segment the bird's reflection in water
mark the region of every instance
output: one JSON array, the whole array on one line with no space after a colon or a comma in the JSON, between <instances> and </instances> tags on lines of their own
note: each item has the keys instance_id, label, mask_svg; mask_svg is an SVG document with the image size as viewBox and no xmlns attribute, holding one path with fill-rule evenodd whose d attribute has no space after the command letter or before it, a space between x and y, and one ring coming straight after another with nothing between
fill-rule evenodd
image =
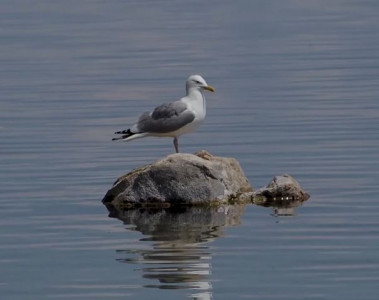
<instances>
[{"instance_id":1,"label":"bird's reflection in water","mask_svg":"<svg viewBox=\"0 0 379 300\"><path fill-rule=\"evenodd\" d=\"M211 266L212 252L208 244L218 237L222 236L224 227L239 225L245 206L241 205L235 205L210 208L190 207L178 209L141 209L117 210L109 206L110 216L119 219L129 225L134 225L129 229L141 232L145 237L140 240L142 245L134 245L130 248L118 250L120 262L143 265L142 270L144 278L153 280L144 287L167 289L189 289L191 299L212 299L211 272ZM149 241L153 244L143 243Z\"/></svg>"}]
</instances>

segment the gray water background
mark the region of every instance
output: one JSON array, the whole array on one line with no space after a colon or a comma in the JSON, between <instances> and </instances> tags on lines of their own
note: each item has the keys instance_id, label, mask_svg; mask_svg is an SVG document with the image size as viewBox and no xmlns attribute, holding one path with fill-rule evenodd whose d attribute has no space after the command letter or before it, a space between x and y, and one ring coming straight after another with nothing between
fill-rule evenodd
<instances>
[{"instance_id":1,"label":"gray water background","mask_svg":"<svg viewBox=\"0 0 379 300\"><path fill-rule=\"evenodd\" d=\"M379 168L379 1L118 1L3 1L0 7L0 299L357 299L377 299L379 290L379 219L378 190ZM190 220L197 212L170 213L128 212L120 220L110 217L100 201L117 176L173 152L172 140L153 138L134 141L128 144L111 142L113 131L129 127L140 113L184 95L184 83L187 76L198 72L217 89L215 94L207 94L208 108L206 121L198 131L180 139L181 151L192 153L204 148L215 155L237 157L254 188L264 186L276 174L291 173L311 195L311 199L286 215L272 209L252 205L215 211L217 223L197 224Z\"/></svg>"}]
</instances>

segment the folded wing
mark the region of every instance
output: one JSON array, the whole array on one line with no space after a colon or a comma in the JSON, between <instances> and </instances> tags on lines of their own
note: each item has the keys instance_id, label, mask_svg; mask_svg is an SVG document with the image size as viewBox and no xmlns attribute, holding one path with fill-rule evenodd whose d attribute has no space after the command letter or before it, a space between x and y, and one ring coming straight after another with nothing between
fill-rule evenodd
<instances>
[{"instance_id":1,"label":"folded wing","mask_svg":"<svg viewBox=\"0 0 379 300\"><path fill-rule=\"evenodd\" d=\"M132 128L131 132L148 133L166 133L175 131L188 124L192 122L195 118L195 114L188 109L186 104L180 101L176 101L176 102L165 104L159 106L151 113L146 112L141 115L136 125Z\"/></svg>"}]
</instances>

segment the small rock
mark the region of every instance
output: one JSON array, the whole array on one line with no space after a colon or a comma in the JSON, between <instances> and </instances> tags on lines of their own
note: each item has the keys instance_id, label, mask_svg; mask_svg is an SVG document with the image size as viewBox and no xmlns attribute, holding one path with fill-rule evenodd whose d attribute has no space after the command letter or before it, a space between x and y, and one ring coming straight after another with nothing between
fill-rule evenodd
<instances>
[{"instance_id":1,"label":"small rock","mask_svg":"<svg viewBox=\"0 0 379 300\"><path fill-rule=\"evenodd\" d=\"M115 182L113 187L108 191L103 199L103 203L118 206L157 204L161 205L168 204L172 205L179 204L196 205L218 203L226 203L231 198L235 199L236 195L253 190L237 160L233 158L226 158L213 156L204 149L195 155L191 154L180 153L172 154L152 164L141 167L121 177Z\"/></svg>"},{"instance_id":2,"label":"small rock","mask_svg":"<svg viewBox=\"0 0 379 300\"><path fill-rule=\"evenodd\" d=\"M258 205L265 205L286 206L290 207L292 204L302 202L308 200L310 196L306 191L302 189L298 182L289 174L285 174L283 175L275 176L271 182L265 187L261 188L254 192L253 202Z\"/></svg>"}]
</instances>

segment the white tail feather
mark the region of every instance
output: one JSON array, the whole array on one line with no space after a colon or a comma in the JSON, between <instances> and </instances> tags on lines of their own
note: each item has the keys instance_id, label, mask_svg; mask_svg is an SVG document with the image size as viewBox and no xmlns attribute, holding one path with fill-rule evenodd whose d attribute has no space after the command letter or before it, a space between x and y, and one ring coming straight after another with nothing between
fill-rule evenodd
<instances>
[{"instance_id":1,"label":"white tail feather","mask_svg":"<svg viewBox=\"0 0 379 300\"><path fill-rule=\"evenodd\" d=\"M149 135L148 133L136 133L138 134L134 134L124 139L120 139L125 142L135 139L142 138Z\"/></svg>"}]
</instances>

